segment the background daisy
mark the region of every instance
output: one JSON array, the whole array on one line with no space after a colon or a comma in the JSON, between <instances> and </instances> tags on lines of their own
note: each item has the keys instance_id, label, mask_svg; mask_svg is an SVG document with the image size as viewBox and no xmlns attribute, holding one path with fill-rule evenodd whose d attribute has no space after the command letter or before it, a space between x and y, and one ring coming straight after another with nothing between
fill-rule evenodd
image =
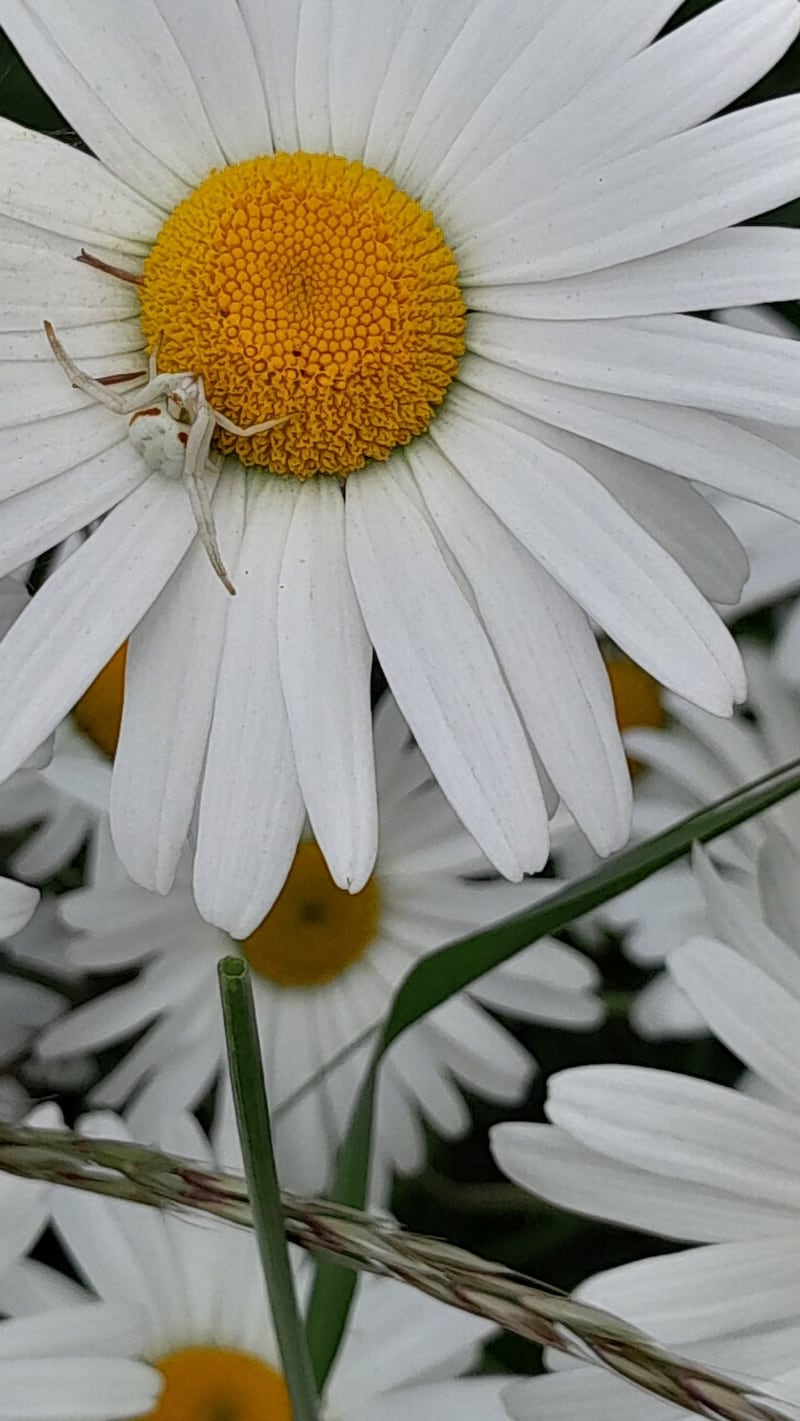
<instances>
[{"instance_id":1,"label":"background daisy","mask_svg":"<svg viewBox=\"0 0 800 1421\"><path fill-rule=\"evenodd\" d=\"M199 918L186 878L164 899L120 880L119 869L61 900L65 923L82 934L66 947L70 965L95 974L143 965L139 977L84 1004L39 1038L40 1058L105 1048L144 1028L144 1033L91 1095L94 1102L117 1106L137 1096L137 1119L149 1128L163 1111L197 1104L218 1078L226 1058L216 978L217 961L228 952L242 952L253 968L255 996L273 1109L295 1100L290 1118L278 1121L277 1138L287 1181L305 1189L319 1188L342 1134L374 1042L374 1029L388 1012L393 992L416 962L439 946L535 902L554 887L550 879L514 886L484 877L491 869L442 796L392 700L386 697L377 712L375 728L382 842L376 873L360 895L347 894L333 884L314 840L304 840L282 894L262 926L245 942L237 944ZM508 1104L523 1098L534 1068L530 1055L485 1010L486 1006L515 1018L586 1031L602 1019L596 967L574 949L547 938L450 1001L395 1045L383 1071L378 1134L378 1158L407 1172L420 1168L425 1156L420 1114L447 1136L464 1132L470 1118L460 1087Z\"/></svg>"},{"instance_id":2,"label":"background daisy","mask_svg":"<svg viewBox=\"0 0 800 1421\"><path fill-rule=\"evenodd\" d=\"M710 716L676 697L662 696L666 724L625 728L625 744L642 772L636 776L633 837L640 841L800 755L800 706L795 689L781 676L774 651L743 637L741 647L748 674L748 704L729 721ZM672 947L709 925L704 893L687 860L675 863L603 905L580 925L596 932L598 927L622 935L624 953L641 967L659 967ZM800 845L800 806L794 796L710 843L708 853L744 891L754 892L756 859L768 824L778 824L793 843ZM706 1030L703 1019L670 978L660 973L638 993L631 1007L631 1021L637 1031L650 1039L698 1035ZM598 861L566 816L559 822L556 857L563 877L589 872ZM638 709L647 717L653 708L641 700Z\"/></svg>"},{"instance_id":3,"label":"background daisy","mask_svg":"<svg viewBox=\"0 0 800 1421\"><path fill-rule=\"evenodd\" d=\"M546 1110L552 1126L502 1124L492 1132L497 1163L517 1183L565 1206L672 1239L704 1243L708 1246L672 1256L643 1260L599 1276L579 1291L584 1297L628 1318L667 1344L718 1367L756 1378L768 1378L793 1367L800 1338L800 1255L797 1210L800 1143L800 919L795 902L799 850L772 826L761 852L759 879L763 909L718 875L705 855L698 853L698 866L716 928L727 940L695 937L669 954L669 971L714 1033L752 1070L754 1083L748 1095L681 1074L603 1065L564 1072L551 1078ZM619 1384L591 1377L584 1372L545 1380L511 1407L514 1416L561 1414L569 1405L596 1403L602 1415L618 1398L626 1416L651 1415L652 1402L635 1402Z\"/></svg>"},{"instance_id":4,"label":"background daisy","mask_svg":"<svg viewBox=\"0 0 800 1421\"><path fill-rule=\"evenodd\" d=\"M0 1304L10 1317L0 1324L3 1351L0 1368L5 1403L21 1421L51 1421L56 1412L63 1421L199 1415L217 1409L234 1410L241 1421L290 1421L290 1410L253 1233L207 1218L201 1222L62 1188L54 1192L52 1218L60 1240L85 1288L40 1265L22 1265L7 1289L0 1280ZM473 1367L492 1326L385 1279L367 1278L360 1282L351 1322L321 1402L325 1421L408 1421L421 1413L459 1421L467 1414L500 1421L505 1414L498 1397L508 1378L456 1378ZM162 1144L188 1157L211 1163L207 1141L189 1117L162 1127ZM101 1113L82 1122L84 1132L108 1138L131 1138L117 1118ZM305 1294L310 1269L305 1260L298 1262L298 1288Z\"/></svg>"},{"instance_id":5,"label":"background daisy","mask_svg":"<svg viewBox=\"0 0 800 1421\"><path fill-rule=\"evenodd\" d=\"M195 889L202 914L241 938L252 932L278 895L307 812L336 884L359 892L375 864L377 817L367 698L372 646L442 790L494 865L513 880L545 863L549 780L601 854L625 841L631 800L607 684L588 616L666 686L720 715L745 693L736 646L705 599L735 603L748 569L734 537L691 479L799 516L797 461L780 443L780 428L800 424L797 344L679 314L796 295L800 248L795 231L735 225L795 195L800 184L800 103L795 96L714 117L771 67L799 31L794 0L726 0L652 44L677 0L607 5L565 0L546 15L516 3L499 24L493 5L466 0L450 7L336 0L318 8L204 2L188 33L166 0L110 10L4 0L0 15L24 59L96 157L3 123L5 299L13 318L0 350L5 377L4 554L8 567L109 514L37 594L0 648L0 771L9 774L57 723L132 629L127 700L111 798L115 841L132 876L158 892L169 888L198 801ZM143 368L144 345L163 331L162 369L193 368L228 421L293 417L265 435L219 437L237 456L220 469L211 512L238 596L230 602L209 569L184 489L160 473L171 427L129 422L69 385L41 331L42 310L90 375ZM325 185L330 176L338 202L369 200L412 287L351 241L361 219L332 225L326 188L319 259L309 223L294 224L291 182ZM342 309L321 302L299 328L276 272L297 271L296 238L314 290L349 294ZM253 175L271 200L275 179L291 242L266 263ZM391 394L361 400L377 351ZM126 269L133 283L73 261L83 244L94 259ZM394 183L406 226L383 214Z\"/></svg>"}]
</instances>

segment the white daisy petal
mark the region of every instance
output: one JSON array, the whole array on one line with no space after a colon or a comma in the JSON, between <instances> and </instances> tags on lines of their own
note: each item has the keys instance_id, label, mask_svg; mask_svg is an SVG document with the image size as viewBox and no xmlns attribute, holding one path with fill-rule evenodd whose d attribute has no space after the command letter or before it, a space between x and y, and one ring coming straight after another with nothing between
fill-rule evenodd
<instances>
[{"instance_id":1,"label":"white daisy petal","mask_svg":"<svg viewBox=\"0 0 800 1421\"><path fill-rule=\"evenodd\" d=\"M0 198L0 211L13 218L87 243L98 243L113 250L140 255L154 238L163 219L157 207L81 151L40 134L33 133L3 118L0 122L0 151L5 178Z\"/></svg>"},{"instance_id":2,"label":"white daisy petal","mask_svg":"<svg viewBox=\"0 0 800 1421\"><path fill-rule=\"evenodd\" d=\"M737 601L748 574L747 554L730 528L708 499L685 480L587 441L576 441L574 436L560 435L556 444L569 452L571 445L575 456L613 495L620 504L682 567L709 600L730 604Z\"/></svg>"},{"instance_id":3,"label":"white daisy petal","mask_svg":"<svg viewBox=\"0 0 800 1421\"><path fill-rule=\"evenodd\" d=\"M9 937L18 932L28 923L39 899L39 893L36 889L8 878L0 878L0 938Z\"/></svg>"},{"instance_id":4,"label":"white daisy petal","mask_svg":"<svg viewBox=\"0 0 800 1421\"><path fill-rule=\"evenodd\" d=\"M480 612L532 740L558 792L598 852L607 853L625 843L629 830L631 801L630 782L619 737L607 675L587 618L549 575L491 515L432 444L419 442L407 456L434 522L439 527L470 582ZM562 710L567 697L571 708L568 722Z\"/></svg>"},{"instance_id":5,"label":"white daisy petal","mask_svg":"<svg viewBox=\"0 0 800 1421\"><path fill-rule=\"evenodd\" d=\"M800 369L800 344L685 316L674 315L632 318L626 321L542 322L533 323L479 312L470 321L470 345L477 353L552 381L646 399L654 397L666 404L688 405L725 414L792 425L800 424L800 397L797 392Z\"/></svg>"},{"instance_id":6,"label":"white daisy petal","mask_svg":"<svg viewBox=\"0 0 800 1421\"><path fill-rule=\"evenodd\" d=\"M44 246L36 247L30 244L3 242L0 248L2 267L0 279L0 329L16 331L23 330L41 331L44 312L58 331L65 325L77 326L117 319L121 320L138 315L138 304L130 286L112 278L101 279L86 266L75 261L73 256L56 252Z\"/></svg>"},{"instance_id":7,"label":"white daisy petal","mask_svg":"<svg viewBox=\"0 0 800 1421\"><path fill-rule=\"evenodd\" d=\"M694 937L670 954L668 961L671 974L705 1018L715 1035L781 1094L800 1101L800 1067L795 1046L800 1028L800 992L791 993L758 967L724 944L707 937ZM724 994L717 991L720 979L725 983Z\"/></svg>"},{"instance_id":8,"label":"white daisy petal","mask_svg":"<svg viewBox=\"0 0 800 1421\"><path fill-rule=\"evenodd\" d=\"M692 866L695 879L702 891L713 932L722 940L738 950L747 960L768 972L773 979L795 996L800 997L800 960L795 949L788 947L764 921L757 902L752 894L735 882L723 879L707 850L695 844L692 856ZM745 779L756 779L762 771L750 772L744 763L740 770ZM766 884L761 878L761 868L759 864L759 881L763 891L768 892ZM769 845L765 842L758 857L763 858ZM793 870L788 881L793 881Z\"/></svg>"},{"instance_id":9,"label":"white daisy petal","mask_svg":"<svg viewBox=\"0 0 800 1421\"><path fill-rule=\"evenodd\" d=\"M156 4L193 79L215 138L228 162L233 163L271 151L269 119L265 97L254 52L241 11L234 0L224 0L204 7L201 18L192 0L156 0Z\"/></svg>"},{"instance_id":10,"label":"white daisy petal","mask_svg":"<svg viewBox=\"0 0 800 1421\"><path fill-rule=\"evenodd\" d=\"M54 417L41 424L25 424L0 431L0 457L3 463L0 478L0 498L5 499L35 488L115 447L124 435L117 420L107 411L97 405ZM43 443L49 457L42 458Z\"/></svg>"},{"instance_id":11,"label":"white daisy petal","mask_svg":"<svg viewBox=\"0 0 800 1421\"><path fill-rule=\"evenodd\" d=\"M315 479L301 486L295 505L281 568L278 598L278 634L281 680L290 726L297 773L311 825L337 885L359 892L371 874L377 849L377 808L371 731L370 678L372 650L350 576L345 551L345 508L343 494L336 479Z\"/></svg>"},{"instance_id":12,"label":"white daisy petal","mask_svg":"<svg viewBox=\"0 0 800 1421\"><path fill-rule=\"evenodd\" d=\"M507 877L516 878L541 866L547 853L544 806L524 735L483 631L445 561L426 522L406 492L411 473L397 455L378 471L362 474L347 490L347 543L350 568L367 627L400 706L448 799L483 849Z\"/></svg>"},{"instance_id":13,"label":"white daisy petal","mask_svg":"<svg viewBox=\"0 0 800 1421\"><path fill-rule=\"evenodd\" d=\"M508 193L513 191L515 208L528 201L531 190L544 194L578 174L590 175L610 160L647 147L706 120L753 84L776 62L798 31L798 18L791 0L725 0L609 72L604 69L558 105L543 123L519 129L505 149L492 151L492 160L473 170L473 179L449 199L461 219L457 235L464 236L496 222L497 212L508 207ZM661 103L652 103L655 90L663 97ZM464 230L464 217L473 224ZM573 48L565 42L565 54Z\"/></svg>"},{"instance_id":14,"label":"white daisy petal","mask_svg":"<svg viewBox=\"0 0 800 1421\"><path fill-rule=\"evenodd\" d=\"M708 1082L672 1074L630 1067L599 1066L562 1071L551 1080L548 1107L549 1118L588 1145L636 1166L694 1182L695 1186L709 1186L785 1209L791 1200L790 1180L800 1167L800 1128L789 1114Z\"/></svg>"},{"instance_id":15,"label":"white daisy petal","mask_svg":"<svg viewBox=\"0 0 800 1421\"><path fill-rule=\"evenodd\" d=\"M294 91L299 147L308 152L332 151L328 75L328 57L331 32L334 26L333 7L329 0L318 3L305 3L301 2L299 9L294 74Z\"/></svg>"},{"instance_id":16,"label":"white daisy petal","mask_svg":"<svg viewBox=\"0 0 800 1421\"><path fill-rule=\"evenodd\" d=\"M499 219L456 245L456 255L464 278L490 284L558 278L599 269L675 246L745 219L794 197L800 182L800 96L794 95L754 105L671 137L593 170L590 181L583 175L557 183L521 210Z\"/></svg>"},{"instance_id":17,"label":"white daisy petal","mask_svg":"<svg viewBox=\"0 0 800 1421\"><path fill-rule=\"evenodd\" d=\"M761 227L733 227L659 253L574 277L528 284L486 286L465 285L470 309L529 319L561 320L585 320L705 310L712 306L792 299L799 286L800 236L794 229Z\"/></svg>"},{"instance_id":18,"label":"white daisy petal","mask_svg":"<svg viewBox=\"0 0 800 1421\"><path fill-rule=\"evenodd\" d=\"M149 1413L155 1405L162 1385L161 1374L145 1363L120 1358L104 1359L89 1355L66 1358L50 1357L16 1361L7 1360L2 1363L2 1392L0 1396L0 1417L5 1421L19 1421L20 1417L35 1415L38 1421L108 1421L109 1417L136 1417Z\"/></svg>"},{"instance_id":19,"label":"white daisy petal","mask_svg":"<svg viewBox=\"0 0 800 1421\"><path fill-rule=\"evenodd\" d=\"M169 209L186 194L187 185L194 185L224 161L189 71L154 0L141 0L135 7L109 12L100 0L9 0L3 19L13 43L61 111L100 160L130 186Z\"/></svg>"},{"instance_id":20,"label":"white daisy petal","mask_svg":"<svg viewBox=\"0 0 800 1421\"><path fill-rule=\"evenodd\" d=\"M414 0L392 0L389 4L368 0L348 0L348 26L337 22L331 24L328 40L328 85L330 105L329 112L332 150L349 158L359 158L363 156L376 102L381 90L397 44L397 38L414 9ZM353 43L353 35L358 35L358 44Z\"/></svg>"},{"instance_id":21,"label":"white daisy petal","mask_svg":"<svg viewBox=\"0 0 800 1421\"><path fill-rule=\"evenodd\" d=\"M744 1197L723 1186L698 1188L695 1182L640 1169L583 1146L564 1130L551 1126L507 1123L491 1128L491 1150L500 1169L521 1187L568 1210L641 1229L666 1238L698 1242L741 1238L744 1230L753 1230L760 1237L770 1234L782 1236L793 1227L791 1209L762 1199Z\"/></svg>"},{"instance_id":22,"label":"white daisy petal","mask_svg":"<svg viewBox=\"0 0 800 1421\"><path fill-rule=\"evenodd\" d=\"M733 699L743 699L745 685L738 652L726 629L683 572L582 467L516 430L484 417L479 424L469 417L470 405L465 400L463 419L443 411L432 432L436 442L474 489L546 569L607 631L619 646L660 681L719 714L729 714ZM658 646L653 645L652 626L660 628Z\"/></svg>"},{"instance_id":23,"label":"white daisy petal","mask_svg":"<svg viewBox=\"0 0 800 1421\"><path fill-rule=\"evenodd\" d=\"M695 1347L708 1339L740 1345L743 1333L798 1321L797 1277L800 1264L799 1252L786 1237L777 1239L743 1239L660 1258L644 1259L597 1275L578 1290L583 1299L613 1312L621 1312L628 1320L673 1348ZM763 1352L767 1339L763 1335L758 1340ZM742 1361L737 1369L744 1370L748 1364Z\"/></svg>"},{"instance_id":24,"label":"white daisy petal","mask_svg":"<svg viewBox=\"0 0 800 1421\"><path fill-rule=\"evenodd\" d=\"M424 75L428 81L399 136L400 146L392 161L392 174L397 183L416 192L446 156L467 122L504 76L511 64L541 27L541 12L524 0L510 0L504 8L503 23L498 25L496 8L487 0L479 0L468 7L461 7L460 22L445 53L430 60L432 73ZM431 19L435 11L428 5L428 14Z\"/></svg>"},{"instance_id":25,"label":"white daisy petal","mask_svg":"<svg viewBox=\"0 0 800 1421\"><path fill-rule=\"evenodd\" d=\"M124 364L133 370L142 370L144 366L144 341L139 320L132 318L69 328L62 327L59 334L67 338L73 358L82 360L87 356L90 362L97 358L121 355L125 357ZM0 362L44 362L52 370L54 365L53 356L43 328L39 331L0 332ZM77 401L71 400L56 406L57 410L74 408ZM6 413L2 427L6 428L14 423ZM121 362L115 361L116 368L109 373L115 373ZM107 365L98 373L107 373ZM34 371L34 379L38 376L39 371ZM88 403L82 399L81 405Z\"/></svg>"},{"instance_id":26,"label":"white daisy petal","mask_svg":"<svg viewBox=\"0 0 800 1421\"><path fill-rule=\"evenodd\" d=\"M84 528L138 488L149 475L148 469L134 449L126 441L102 452L62 474L24 490L3 501L0 516L4 538L0 550L0 575L11 571L44 547L54 547L70 534Z\"/></svg>"},{"instance_id":27,"label":"white daisy petal","mask_svg":"<svg viewBox=\"0 0 800 1421\"><path fill-rule=\"evenodd\" d=\"M135 1309L129 1306L87 1300L85 1294L79 1305L52 1308L44 1315L33 1315L0 1323L0 1376L6 1360L41 1357L43 1353L55 1357L84 1352L108 1356L142 1348L146 1341L146 1332Z\"/></svg>"},{"instance_id":28,"label":"white daisy petal","mask_svg":"<svg viewBox=\"0 0 800 1421\"><path fill-rule=\"evenodd\" d=\"M593 1368L585 1367L518 1381L509 1385L502 1397L512 1421L683 1421L687 1413L680 1408L669 1405L616 1377Z\"/></svg>"},{"instance_id":29,"label":"white daisy petal","mask_svg":"<svg viewBox=\"0 0 800 1421\"><path fill-rule=\"evenodd\" d=\"M377 1281L365 1276L360 1282L353 1310L352 1322L331 1380L328 1396L329 1404L337 1415L347 1415L355 1401L371 1393L376 1395L411 1382L454 1373L476 1358L480 1344L496 1330L490 1322L437 1303L400 1283ZM367 1380L363 1373L363 1356L377 1353L378 1346L382 1364Z\"/></svg>"},{"instance_id":30,"label":"white daisy petal","mask_svg":"<svg viewBox=\"0 0 800 1421\"><path fill-rule=\"evenodd\" d=\"M427 0L417 0L406 6L401 25L387 17L391 7L384 3L380 7L386 23L395 30L390 59L377 92L364 147L364 163L382 170L391 170L405 132L425 93L454 40L465 24L474 6L474 0L456 0L446 7L438 6ZM421 46L418 40L422 31L426 42Z\"/></svg>"},{"instance_id":31,"label":"white daisy petal","mask_svg":"<svg viewBox=\"0 0 800 1421\"><path fill-rule=\"evenodd\" d=\"M403 1386L395 1391L370 1400L364 1409L354 1409L348 1413L349 1421L413 1421L414 1417L424 1414L435 1415L439 1421L507 1421L508 1413L501 1397L508 1382L507 1376L473 1376L456 1380L436 1381L422 1385Z\"/></svg>"},{"instance_id":32,"label":"white daisy petal","mask_svg":"<svg viewBox=\"0 0 800 1421\"><path fill-rule=\"evenodd\" d=\"M776 934L787 944L800 942L800 908L795 891L796 851L789 838L772 824L768 829L758 857L758 874L764 917L771 932L768 936ZM789 954L793 963L797 963L800 972L800 962L794 949ZM775 977L780 977L771 965L765 964Z\"/></svg>"},{"instance_id":33,"label":"white daisy petal","mask_svg":"<svg viewBox=\"0 0 800 1421\"><path fill-rule=\"evenodd\" d=\"M241 0L240 7L260 72L262 85L268 107L274 151L295 152L299 145L293 86L286 78L295 74L298 23L303 0L286 0L278 7L270 0Z\"/></svg>"},{"instance_id":34,"label":"white daisy petal","mask_svg":"<svg viewBox=\"0 0 800 1421\"><path fill-rule=\"evenodd\" d=\"M211 720L229 599L210 567L205 550L196 539L181 564L130 638L127 657L124 710L116 755L110 805L111 827L117 849L133 879L158 893L169 891L188 831L200 781ZM242 535L245 493L244 480L220 480L213 504L220 544L231 563L237 554Z\"/></svg>"},{"instance_id":35,"label":"white daisy petal","mask_svg":"<svg viewBox=\"0 0 800 1421\"><path fill-rule=\"evenodd\" d=\"M11 729L3 738L0 760L0 779L5 778L39 745L78 698L142 616L194 537L196 530L184 489L153 476L112 512L98 530L49 578L0 644L0 721Z\"/></svg>"},{"instance_id":36,"label":"white daisy petal","mask_svg":"<svg viewBox=\"0 0 800 1421\"><path fill-rule=\"evenodd\" d=\"M466 206L458 201L462 192L473 193L490 167L501 166L505 157L541 128L587 88L592 89L592 81L607 76L617 96L626 61L651 41L676 7L675 0L650 0L644 4L631 0L600 0L588 9L582 0L564 0L556 7L530 9L528 29L530 40L491 91L485 92L480 72L480 55L475 56L476 66L463 87L477 82L482 98L458 131L453 131L450 150L442 154L434 175L422 192L422 198L451 217L453 209L465 213ZM537 74L537 84L529 83L533 67ZM504 204L509 200L506 186Z\"/></svg>"},{"instance_id":37,"label":"white daisy petal","mask_svg":"<svg viewBox=\"0 0 800 1421\"><path fill-rule=\"evenodd\" d=\"M280 570L299 485L254 478L248 481L245 531L234 575L237 595L229 607L199 812L194 882L197 901L203 915L242 939L255 929L278 894L292 861L303 822L303 808L290 740L289 723L278 677L277 605Z\"/></svg>"},{"instance_id":38,"label":"white daisy petal","mask_svg":"<svg viewBox=\"0 0 800 1421\"><path fill-rule=\"evenodd\" d=\"M762 425L757 434L727 420L701 411L570 387L542 380L469 355L462 360L459 372L460 381L526 413L654 465L703 482L739 497L750 499L800 520L797 459L770 441L768 428ZM751 479L754 461L759 469L759 481Z\"/></svg>"}]
</instances>

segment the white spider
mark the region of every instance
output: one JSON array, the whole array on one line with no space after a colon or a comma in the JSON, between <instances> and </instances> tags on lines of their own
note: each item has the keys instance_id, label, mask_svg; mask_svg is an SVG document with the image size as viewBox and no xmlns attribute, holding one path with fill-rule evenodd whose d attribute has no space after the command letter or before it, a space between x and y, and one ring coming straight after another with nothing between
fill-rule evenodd
<instances>
[{"instance_id":1,"label":"white spider","mask_svg":"<svg viewBox=\"0 0 800 1421\"><path fill-rule=\"evenodd\" d=\"M129 438L150 469L170 479L180 479L185 486L196 522L198 534L214 570L229 593L236 595L220 553L205 475L210 465L211 442L216 426L240 437L248 437L285 423L291 415L242 428L211 407L205 395L203 379L188 372L156 373L157 350L149 357L148 371L94 379L78 367L67 354L49 322L45 321L44 328L55 357L70 378L72 384L117 414L130 415ZM121 380L145 379L145 384L120 394L106 387Z\"/></svg>"}]
</instances>

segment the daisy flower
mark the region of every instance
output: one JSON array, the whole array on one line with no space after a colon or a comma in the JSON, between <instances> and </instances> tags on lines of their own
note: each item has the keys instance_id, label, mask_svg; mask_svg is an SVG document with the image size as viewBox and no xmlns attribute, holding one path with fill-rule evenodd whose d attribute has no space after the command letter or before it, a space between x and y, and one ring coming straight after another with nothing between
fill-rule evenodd
<instances>
[{"instance_id":1,"label":"daisy flower","mask_svg":"<svg viewBox=\"0 0 800 1421\"><path fill-rule=\"evenodd\" d=\"M11 832L26 829L26 839L9 862L14 872L35 882L44 882L62 870L85 845L87 850L87 873L90 881L97 870L97 860L107 854L107 826L113 758L119 731L123 701L125 650L123 646L100 672L65 720L56 729L47 765L22 769L0 786L0 831Z\"/></svg>"},{"instance_id":2,"label":"daisy flower","mask_svg":"<svg viewBox=\"0 0 800 1421\"><path fill-rule=\"evenodd\" d=\"M95 850L94 839L99 813L107 813L113 753L121 719L124 678L124 651L118 652L77 702L70 717L59 726L51 743L47 742L26 762L26 766L0 786L0 832L14 833L26 829L25 841L8 862L13 873L26 880L41 883L59 872L88 840L90 869ZM4 636L30 600L26 585L29 568L0 579L0 638ZM56 551L50 563L51 569L58 566L83 539L73 538Z\"/></svg>"},{"instance_id":3,"label":"daisy flower","mask_svg":"<svg viewBox=\"0 0 800 1421\"><path fill-rule=\"evenodd\" d=\"M760 908L716 872L705 854L698 853L698 870L719 937L697 936L669 954L669 970L710 1029L752 1070L756 1090L747 1094L676 1073L605 1065L566 1071L551 1078L546 1112L553 1125L501 1125L493 1133L494 1155L503 1171L522 1186L568 1208L673 1239L701 1243L704 1247L615 1269L584 1286L583 1295L638 1324L668 1344L711 1364L765 1378L795 1365L800 1336L800 919L796 898L798 849L772 824L759 861ZM583 1372L545 1382L539 1411L537 1392L511 1411L516 1417L549 1416L551 1396L555 1413L590 1396L611 1407L620 1390ZM640 1406L631 1416L651 1414Z\"/></svg>"},{"instance_id":4,"label":"daisy flower","mask_svg":"<svg viewBox=\"0 0 800 1421\"><path fill-rule=\"evenodd\" d=\"M59 992L38 982L32 982L3 970L0 965L0 1119L17 1118L29 1105L27 1093L12 1071L26 1054L37 1033L62 1013L67 1004ZM36 917L37 890L3 877L0 881L0 938L14 934L24 937L23 929ZM14 955L10 943L3 943L3 949ZM85 1077L81 1066L81 1079Z\"/></svg>"},{"instance_id":5,"label":"daisy flower","mask_svg":"<svg viewBox=\"0 0 800 1421\"><path fill-rule=\"evenodd\" d=\"M669 724L658 729L653 714L650 725L625 730L625 744L644 772L635 779L633 838L641 841L797 756L800 745L800 702L794 689L780 677L776 654L743 639L741 647L748 676L749 694L745 711L724 722L671 695L660 697ZM704 892L685 859L664 869L606 904L584 920L590 930L598 926L623 935L623 950L633 961L646 968L661 966L669 949L709 925ZM743 888L755 892L753 872L767 823L779 823L792 842L800 846L800 808L792 796L762 816L749 821L709 845L709 854ZM630 1013L635 1029L648 1038L697 1035L706 1031L702 1018L666 974L658 974L638 995ZM562 817L558 827L556 861L564 878L591 871L598 861L572 821ZM646 700L639 702L645 717L649 709Z\"/></svg>"},{"instance_id":6,"label":"daisy flower","mask_svg":"<svg viewBox=\"0 0 800 1421\"><path fill-rule=\"evenodd\" d=\"M73 1284L41 1265L36 1265L36 1300L25 1299L22 1287L0 1299L10 1319L1 1323L3 1404L16 1421L51 1421L57 1397L59 1421L114 1421L125 1416L160 1421L177 1416L236 1415L239 1421L290 1421L291 1413L253 1234L220 1222L190 1220L151 1209L62 1189L55 1192L52 1221L84 1287ZM465 1414L500 1421L507 1416L498 1397L508 1377L459 1377L478 1360L481 1344L493 1331L491 1324L452 1309L385 1279L361 1281L348 1331L321 1400L321 1421L411 1421L420 1415L435 1415L445 1421L463 1421ZM184 1155L209 1161L208 1145L192 1119L178 1120L164 1143ZM130 1138L115 1117L102 1115L83 1122L87 1134ZM306 1292L309 1270L305 1259L297 1265L299 1292Z\"/></svg>"},{"instance_id":7,"label":"daisy flower","mask_svg":"<svg viewBox=\"0 0 800 1421\"><path fill-rule=\"evenodd\" d=\"M383 699L375 720L381 836L377 867L359 895L337 888L314 839L304 838L278 901L249 938L233 940L198 916L185 866L169 896L152 895L110 869L110 876L61 899L66 925L83 933L66 947L71 966L97 974L141 965L139 978L78 1008L37 1041L40 1058L102 1047L144 1033L92 1095L93 1101L117 1107L139 1092L137 1118L150 1124L166 1110L197 1104L216 1080L226 1060L215 967L225 953L244 954L253 969L255 998L273 1108L311 1086L276 1132L287 1180L307 1190L319 1187L346 1123L372 1047L375 1027L385 1018L397 986L419 959L446 943L535 903L554 887L550 879L511 884L485 878L491 867L461 825L433 779L392 699ZM545 939L478 982L399 1040L384 1067L378 1121L378 1156L407 1171L421 1167L425 1152L419 1114L448 1136L466 1130L470 1118L458 1085L502 1102L520 1101L534 1069L530 1055L483 1008L493 1008L518 1019L589 1030L602 1019L596 967L572 948Z\"/></svg>"},{"instance_id":8,"label":"daisy flower","mask_svg":"<svg viewBox=\"0 0 800 1421\"><path fill-rule=\"evenodd\" d=\"M774 64L800 29L795 0L725 0L653 44L678 0L567 0L547 10L514 0L499 15L492 1L204 0L187 15L171 0L110 7L97 0L2 0L0 16L14 45L95 157L6 123L0 126L4 258L3 555L11 565L108 515L37 594L0 649L0 774L7 776L62 717L130 632L125 707L110 804L115 840L132 877L153 890L169 889L196 809L195 891L201 914L240 938L253 932L277 896L292 862L306 811L336 884L358 894L375 866L377 815L370 728L369 675L373 647L434 775L488 858L511 880L542 866L548 854L546 791L551 782L601 854L621 845L628 832L631 793L591 619L669 688L724 716L745 692L736 646L705 598L734 603L747 572L743 552L693 479L800 517L798 462L772 438L772 427L800 423L798 346L679 313L796 296L800 282L800 238L795 231L735 225L800 191L800 97L791 97L713 118ZM148 382L136 390L115 378L134 371Z\"/></svg>"}]
</instances>

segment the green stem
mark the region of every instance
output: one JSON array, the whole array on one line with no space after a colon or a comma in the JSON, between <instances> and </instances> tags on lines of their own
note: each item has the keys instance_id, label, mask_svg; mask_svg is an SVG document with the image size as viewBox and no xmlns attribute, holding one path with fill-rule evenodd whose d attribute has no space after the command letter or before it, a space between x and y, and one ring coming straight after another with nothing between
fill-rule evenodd
<instances>
[{"instance_id":1,"label":"green stem","mask_svg":"<svg viewBox=\"0 0 800 1421\"><path fill-rule=\"evenodd\" d=\"M241 1148L261 1260L294 1421L318 1421L317 1392L305 1331L298 1307L288 1249L274 1155L264 1075L248 965L241 958L229 957L220 960L218 970L229 1066Z\"/></svg>"}]
</instances>

